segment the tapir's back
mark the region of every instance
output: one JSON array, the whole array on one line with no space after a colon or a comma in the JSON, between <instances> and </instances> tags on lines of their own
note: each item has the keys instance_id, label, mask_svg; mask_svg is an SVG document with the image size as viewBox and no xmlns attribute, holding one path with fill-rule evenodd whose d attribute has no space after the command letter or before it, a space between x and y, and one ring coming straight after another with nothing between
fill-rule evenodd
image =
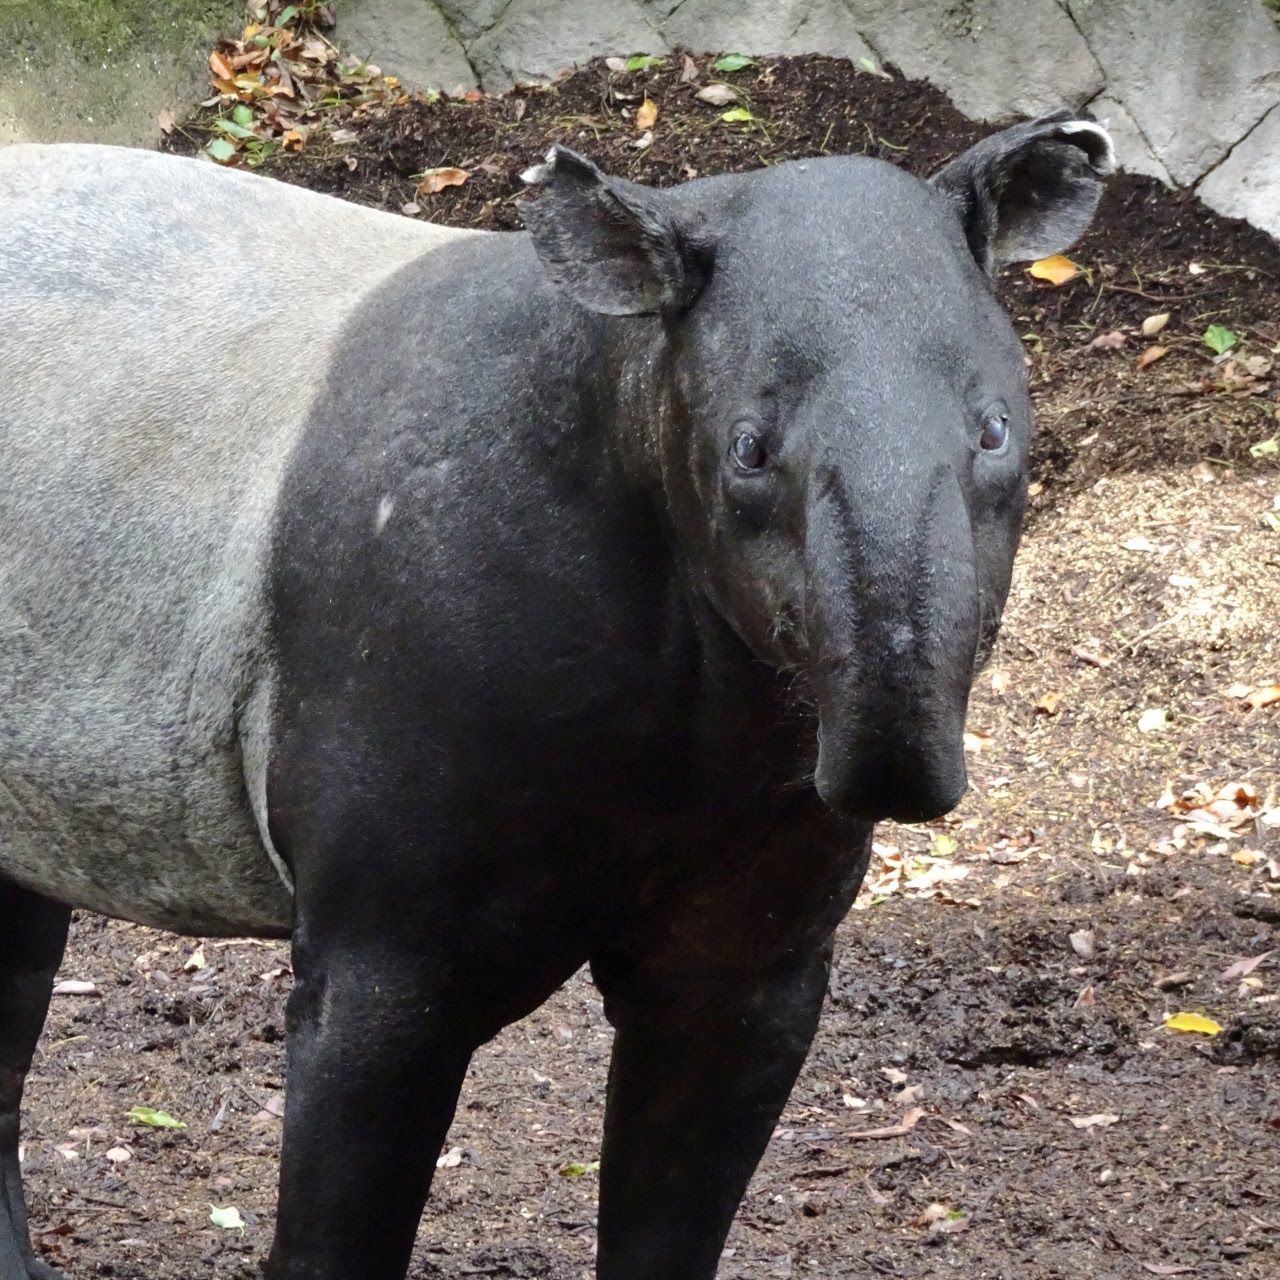
<instances>
[{"instance_id":1,"label":"tapir's back","mask_svg":"<svg viewBox=\"0 0 1280 1280\"><path fill-rule=\"evenodd\" d=\"M258 837L269 681L261 590L280 474L323 377L342 323L365 294L407 261L461 234L388 216L201 163L114 148L61 146L0 148L0 873L67 901L146 922L210 932L287 929L290 907L285 881Z\"/></svg>"}]
</instances>

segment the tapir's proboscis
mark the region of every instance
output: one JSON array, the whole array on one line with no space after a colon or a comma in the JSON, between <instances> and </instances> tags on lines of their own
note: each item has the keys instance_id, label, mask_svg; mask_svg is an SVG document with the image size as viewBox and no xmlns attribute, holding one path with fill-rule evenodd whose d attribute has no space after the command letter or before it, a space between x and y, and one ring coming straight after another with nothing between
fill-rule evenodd
<instances>
[{"instance_id":1,"label":"tapir's proboscis","mask_svg":"<svg viewBox=\"0 0 1280 1280\"><path fill-rule=\"evenodd\" d=\"M271 1280L401 1280L472 1052L588 963L615 1032L600 1160L597 1273L601 1280L711 1280L736 1208L810 1046L826 988L834 932L860 886L876 820L928 821L955 806L967 787L962 734L969 690L999 627L1025 505L1030 419L1023 350L989 283L999 264L1061 252L1088 227L1114 153L1100 124L1067 112L993 133L926 181L867 157L819 158L657 190L612 177L561 146L529 174L524 233L479 234L421 224L193 160L97 146L16 146L0 152L0 1277L51 1280L30 1242L19 1169L19 1103L75 907L193 935L292 938L286 1104Z\"/></svg>"}]
</instances>

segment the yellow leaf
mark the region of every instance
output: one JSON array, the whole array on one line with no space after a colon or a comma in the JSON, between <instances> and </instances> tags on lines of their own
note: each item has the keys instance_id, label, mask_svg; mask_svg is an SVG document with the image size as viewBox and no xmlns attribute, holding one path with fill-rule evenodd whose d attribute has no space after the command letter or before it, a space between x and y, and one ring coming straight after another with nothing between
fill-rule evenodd
<instances>
[{"instance_id":1,"label":"yellow leaf","mask_svg":"<svg viewBox=\"0 0 1280 1280\"><path fill-rule=\"evenodd\" d=\"M1042 696L1035 704L1034 710L1043 714L1051 716L1056 715L1061 699L1061 694L1051 691Z\"/></svg>"},{"instance_id":2,"label":"yellow leaf","mask_svg":"<svg viewBox=\"0 0 1280 1280\"><path fill-rule=\"evenodd\" d=\"M233 75L233 71L227 59L220 53L216 51L209 55L210 66L217 79L230 80Z\"/></svg>"},{"instance_id":3,"label":"yellow leaf","mask_svg":"<svg viewBox=\"0 0 1280 1280\"><path fill-rule=\"evenodd\" d=\"M1026 271L1035 278L1044 280L1055 286L1063 285L1076 277L1080 272L1078 265L1064 255L1055 255L1034 262Z\"/></svg>"},{"instance_id":4,"label":"yellow leaf","mask_svg":"<svg viewBox=\"0 0 1280 1280\"><path fill-rule=\"evenodd\" d=\"M425 194L434 194L449 186L459 186L466 182L469 172L460 168L445 167L426 170L422 175L418 190Z\"/></svg>"},{"instance_id":5,"label":"yellow leaf","mask_svg":"<svg viewBox=\"0 0 1280 1280\"><path fill-rule=\"evenodd\" d=\"M644 131L652 128L656 122L658 111L656 103L646 97L640 108L636 112L635 122L637 129Z\"/></svg>"},{"instance_id":6,"label":"yellow leaf","mask_svg":"<svg viewBox=\"0 0 1280 1280\"><path fill-rule=\"evenodd\" d=\"M1212 1019L1195 1013L1188 1013L1184 1012L1171 1015L1166 1020L1166 1027L1171 1030L1189 1032L1211 1036L1220 1034L1223 1029L1221 1025Z\"/></svg>"}]
</instances>

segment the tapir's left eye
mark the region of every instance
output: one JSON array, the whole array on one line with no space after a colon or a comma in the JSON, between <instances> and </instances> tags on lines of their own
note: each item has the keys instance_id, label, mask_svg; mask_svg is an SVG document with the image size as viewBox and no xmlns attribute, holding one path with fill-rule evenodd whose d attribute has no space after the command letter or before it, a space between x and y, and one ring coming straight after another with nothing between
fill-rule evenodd
<instances>
[{"instance_id":1,"label":"tapir's left eye","mask_svg":"<svg viewBox=\"0 0 1280 1280\"><path fill-rule=\"evenodd\" d=\"M1007 442L1009 433L1008 423L1009 419L1008 414L1000 411L991 411L984 417L980 445L983 450L995 452L1003 449Z\"/></svg>"},{"instance_id":2,"label":"tapir's left eye","mask_svg":"<svg viewBox=\"0 0 1280 1280\"><path fill-rule=\"evenodd\" d=\"M731 455L735 464L740 468L747 471L754 471L763 468L767 460L767 454L764 444L757 435L749 431L743 431L736 436L731 447Z\"/></svg>"}]
</instances>

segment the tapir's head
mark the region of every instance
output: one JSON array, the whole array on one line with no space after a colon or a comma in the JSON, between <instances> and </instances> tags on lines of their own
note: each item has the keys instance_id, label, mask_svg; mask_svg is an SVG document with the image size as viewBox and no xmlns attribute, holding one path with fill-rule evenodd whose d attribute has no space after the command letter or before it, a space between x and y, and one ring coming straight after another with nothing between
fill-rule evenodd
<instances>
[{"instance_id":1,"label":"tapir's head","mask_svg":"<svg viewBox=\"0 0 1280 1280\"><path fill-rule=\"evenodd\" d=\"M608 315L661 315L644 350L658 385L652 445L673 527L696 585L758 657L797 674L819 712L816 790L832 808L860 818L928 819L955 806L966 786L962 730L971 683L994 638L1007 593L1026 500L1030 414L1021 344L992 294L988 275L999 263L1044 257L1067 248L1088 227L1113 160L1111 141L1097 122L1063 114L995 133L924 182L884 162L852 157L812 160L659 192L610 178L563 148L527 177L545 191L524 213L548 276L583 306Z\"/></svg>"}]
</instances>

